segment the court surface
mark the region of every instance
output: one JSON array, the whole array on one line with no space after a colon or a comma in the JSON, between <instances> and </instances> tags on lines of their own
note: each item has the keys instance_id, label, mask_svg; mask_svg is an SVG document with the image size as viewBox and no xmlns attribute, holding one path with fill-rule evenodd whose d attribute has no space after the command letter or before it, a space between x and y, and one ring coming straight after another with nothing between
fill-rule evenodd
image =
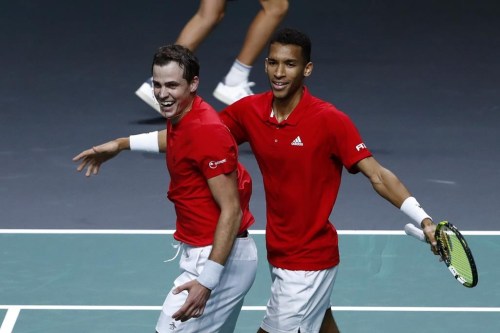
<instances>
[{"instance_id":1,"label":"court surface","mask_svg":"<svg viewBox=\"0 0 500 333\"><path fill-rule=\"evenodd\" d=\"M177 262L162 262L176 252L169 246L173 239L166 231L54 231L4 231L0 236L2 245L0 281L2 285L2 302L0 309L5 314L0 332L30 332L151 332L160 310L164 297L177 273ZM344 332L469 332L475 330L479 320L483 332L494 332L500 330L500 300L492 295L492 291L500 289L500 283L497 278L500 273L495 257L500 250L499 233L466 235L477 259L480 281L477 287L469 289L454 281L444 265L427 252L427 246L398 232L351 232L341 232L342 262L332 299L333 308L337 322ZM263 233L256 230L253 234L259 248L259 269L255 283L248 295L235 332L255 332L261 320L269 293L270 280L265 255ZM446 321L445 330L439 325Z\"/></svg>"},{"instance_id":2,"label":"court surface","mask_svg":"<svg viewBox=\"0 0 500 333\"><path fill-rule=\"evenodd\" d=\"M170 232L175 226L173 207L164 197L169 181L163 156L125 153L106 165L98 177L88 179L76 173L71 158L84 149L110 139L164 128L164 121L133 93L149 75L152 55L158 46L172 42L197 7L197 1L152 0L147 2L26 0L0 2L0 57L2 64L0 79L0 274L0 332L152 332L164 296L177 269L176 262L163 263L172 253ZM407 218L375 194L365 177L345 173L332 220L341 233L341 267L332 298L335 315L343 332L500 332L499 240L498 229L499 204L500 58L500 4L494 0L322 1L293 0L283 26L293 26L311 35L314 70L307 83L313 94L336 105L353 119L376 158L399 176L435 220L449 220L465 232L479 267L480 283L474 290L461 287L423 244L401 234ZM202 67L199 94L218 110L224 108L211 94L236 57L247 26L259 8L259 1L229 1L225 18L197 51ZM259 273L239 320L237 332L255 332L262 316L269 289L269 277L264 248L265 210L262 182L251 150L243 144L239 156L255 180L251 208L257 220L252 230L260 251ZM258 93L268 88L263 70L264 53L255 64L250 77Z\"/></svg>"}]
</instances>

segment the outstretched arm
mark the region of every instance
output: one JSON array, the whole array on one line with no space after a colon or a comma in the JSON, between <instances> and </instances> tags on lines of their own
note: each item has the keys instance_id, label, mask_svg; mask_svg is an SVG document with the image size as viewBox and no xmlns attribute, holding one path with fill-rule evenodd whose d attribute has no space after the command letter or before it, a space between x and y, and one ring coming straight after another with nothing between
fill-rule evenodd
<instances>
[{"instance_id":1,"label":"outstretched arm","mask_svg":"<svg viewBox=\"0 0 500 333\"><path fill-rule=\"evenodd\" d=\"M73 162L80 162L76 170L80 172L86 168L87 168L85 175L88 177L92 175L97 175L103 163L113 158L124 150L129 150L155 152L166 152L166 130L158 132L152 132L120 138L98 145L83 151L73 158Z\"/></svg>"},{"instance_id":2,"label":"outstretched arm","mask_svg":"<svg viewBox=\"0 0 500 333\"><path fill-rule=\"evenodd\" d=\"M395 174L381 165L372 157L368 157L357 163L357 167L370 181L375 191L381 196L398 208L401 209L406 200L412 197L408 190ZM432 246L432 250L436 253L434 232L435 230L435 225L431 219L427 216L421 218L413 217L418 219L417 223L421 226ZM422 216L426 215L421 207L417 207L423 213L412 215L410 216ZM402 211L408 214L404 209Z\"/></svg>"}]
</instances>

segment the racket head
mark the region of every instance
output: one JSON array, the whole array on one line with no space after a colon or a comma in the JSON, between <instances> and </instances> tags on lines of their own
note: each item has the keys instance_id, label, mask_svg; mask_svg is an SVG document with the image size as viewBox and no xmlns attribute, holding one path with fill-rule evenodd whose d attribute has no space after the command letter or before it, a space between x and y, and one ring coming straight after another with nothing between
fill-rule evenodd
<instances>
[{"instance_id":1,"label":"racket head","mask_svg":"<svg viewBox=\"0 0 500 333\"><path fill-rule=\"evenodd\" d=\"M466 287L472 288L478 284L478 275L474 259L466 240L455 226L447 221L442 221L436 226L435 236L439 253L445 263L450 271L459 282Z\"/></svg>"}]
</instances>

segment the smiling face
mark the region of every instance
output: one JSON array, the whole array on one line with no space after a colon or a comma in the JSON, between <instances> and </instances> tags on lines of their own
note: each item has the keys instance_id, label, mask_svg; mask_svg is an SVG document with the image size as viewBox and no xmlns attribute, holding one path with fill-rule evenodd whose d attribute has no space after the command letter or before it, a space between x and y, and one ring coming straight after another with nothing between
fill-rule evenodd
<instances>
[{"instance_id":1,"label":"smiling face","mask_svg":"<svg viewBox=\"0 0 500 333\"><path fill-rule=\"evenodd\" d=\"M176 61L171 61L166 64L153 66L153 89L154 95L159 104L161 113L165 118L169 119L174 123L178 122L185 113L189 111L195 96L199 81L198 75L189 82L184 78L184 70Z\"/></svg>"},{"instance_id":2,"label":"smiling face","mask_svg":"<svg viewBox=\"0 0 500 333\"><path fill-rule=\"evenodd\" d=\"M313 64L305 60L300 46L292 44L283 44L277 42L270 44L268 56L265 62L265 68L275 100L284 102L300 98L304 79L311 74Z\"/></svg>"}]
</instances>

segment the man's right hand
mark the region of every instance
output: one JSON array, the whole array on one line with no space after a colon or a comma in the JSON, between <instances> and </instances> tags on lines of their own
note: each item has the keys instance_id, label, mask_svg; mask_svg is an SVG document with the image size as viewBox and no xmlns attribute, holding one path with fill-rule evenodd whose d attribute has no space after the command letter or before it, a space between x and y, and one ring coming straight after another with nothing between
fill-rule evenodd
<instances>
[{"instance_id":1,"label":"man's right hand","mask_svg":"<svg viewBox=\"0 0 500 333\"><path fill-rule=\"evenodd\" d=\"M73 158L73 162L80 162L76 170L80 172L84 169L87 168L85 176L97 175L99 171L101 164L114 157L123 149L120 140L124 139L118 139L116 140L110 141L100 145L93 147L82 152Z\"/></svg>"}]
</instances>

